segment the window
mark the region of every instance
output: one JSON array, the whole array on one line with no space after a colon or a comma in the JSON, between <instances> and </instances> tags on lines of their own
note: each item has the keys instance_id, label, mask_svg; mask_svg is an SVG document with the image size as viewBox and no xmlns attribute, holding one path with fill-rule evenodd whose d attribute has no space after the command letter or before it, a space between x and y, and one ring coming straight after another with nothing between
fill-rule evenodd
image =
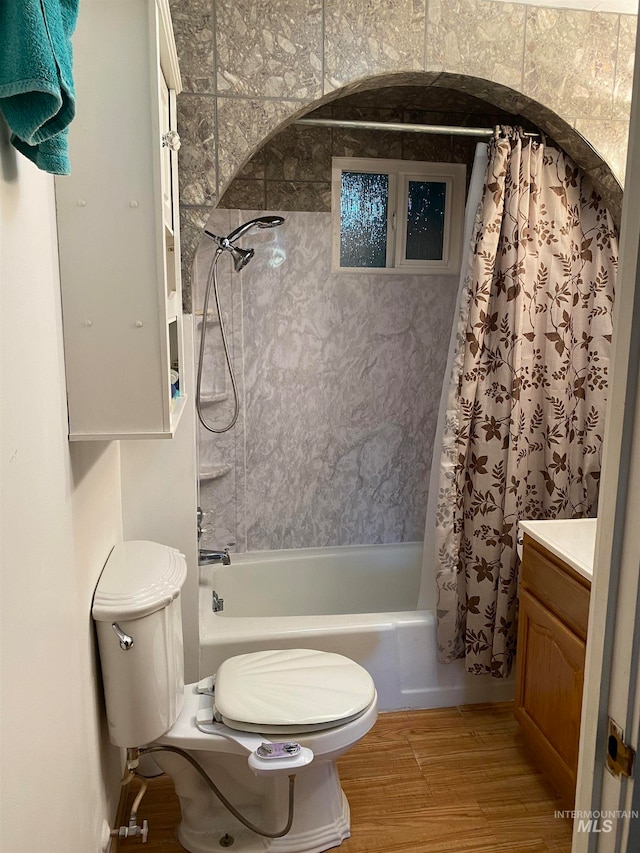
<instances>
[{"instance_id":1,"label":"window","mask_svg":"<svg viewBox=\"0 0 640 853\"><path fill-rule=\"evenodd\" d=\"M459 271L464 210L465 166L457 164L352 158L333 158L332 178L333 271L432 274L454 274Z\"/></svg>"}]
</instances>

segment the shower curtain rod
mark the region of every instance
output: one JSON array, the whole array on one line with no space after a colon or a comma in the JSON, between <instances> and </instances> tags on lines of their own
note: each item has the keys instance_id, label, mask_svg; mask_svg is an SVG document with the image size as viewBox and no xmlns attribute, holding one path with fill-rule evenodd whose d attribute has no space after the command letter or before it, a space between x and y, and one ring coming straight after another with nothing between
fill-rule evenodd
<instances>
[{"instance_id":1,"label":"shower curtain rod","mask_svg":"<svg viewBox=\"0 0 640 853\"><path fill-rule=\"evenodd\" d=\"M381 130L440 135L472 136L489 138L494 136L495 129L439 125L429 125L350 120L328 119L319 118L315 119L304 118L296 121L298 125L335 127L376 130ZM525 137L537 138L540 134L532 132L524 132Z\"/></svg>"}]
</instances>

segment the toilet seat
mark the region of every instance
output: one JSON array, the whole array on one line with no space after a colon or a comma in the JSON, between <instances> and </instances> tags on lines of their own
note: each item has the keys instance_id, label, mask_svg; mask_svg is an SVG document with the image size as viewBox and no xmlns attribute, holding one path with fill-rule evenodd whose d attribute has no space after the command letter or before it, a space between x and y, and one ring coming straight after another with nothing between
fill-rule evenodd
<instances>
[{"instance_id":1,"label":"toilet seat","mask_svg":"<svg viewBox=\"0 0 640 853\"><path fill-rule=\"evenodd\" d=\"M345 724L355 719L371 706L376 694L373 679L363 667L342 655L305 649L259 651L236 656L224 661L216 674L215 687L215 716L231 729L280 736L318 731Z\"/></svg>"}]
</instances>

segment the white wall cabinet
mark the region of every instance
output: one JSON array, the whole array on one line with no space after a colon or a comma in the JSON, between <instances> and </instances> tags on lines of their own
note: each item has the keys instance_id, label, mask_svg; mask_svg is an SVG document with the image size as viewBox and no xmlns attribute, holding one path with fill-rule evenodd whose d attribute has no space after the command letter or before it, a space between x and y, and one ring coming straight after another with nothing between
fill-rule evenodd
<instances>
[{"instance_id":1,"label":"white wall cabinet","mask_svg":"<svg viewBox=\"0 0 640 853\"><path fill-rule=\"evenodd\" d=\"M183 350L178 201L177 152L167 143L167 133L176 130L176 99L181 83L167 0L83 0L73 41L77 112L69 134L71 175L56 179L56 187L70 440L89 440L169 438L174 435L186 398L172 391L172 371L182 371ZM169 134L169 143L178 142Z\"/></svg>"}]
</instances>

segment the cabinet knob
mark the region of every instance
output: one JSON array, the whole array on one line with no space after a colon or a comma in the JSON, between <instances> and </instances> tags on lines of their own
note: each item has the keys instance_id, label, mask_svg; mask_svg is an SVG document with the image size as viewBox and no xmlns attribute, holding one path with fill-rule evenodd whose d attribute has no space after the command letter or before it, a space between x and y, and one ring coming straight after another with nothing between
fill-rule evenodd
<instances>
[{"instance_id":1,"label":"cabinet knob","mask_svg":"<svg viewBox=\"0 0 640 853\"><path fill-rule=\"evenodd\" d=\"M172 130L162 135L162 143L163 147L167 147L172 151L178 151L181 146L181 142L180 137L178 131Z\"/></svg>"}]
</instances>

